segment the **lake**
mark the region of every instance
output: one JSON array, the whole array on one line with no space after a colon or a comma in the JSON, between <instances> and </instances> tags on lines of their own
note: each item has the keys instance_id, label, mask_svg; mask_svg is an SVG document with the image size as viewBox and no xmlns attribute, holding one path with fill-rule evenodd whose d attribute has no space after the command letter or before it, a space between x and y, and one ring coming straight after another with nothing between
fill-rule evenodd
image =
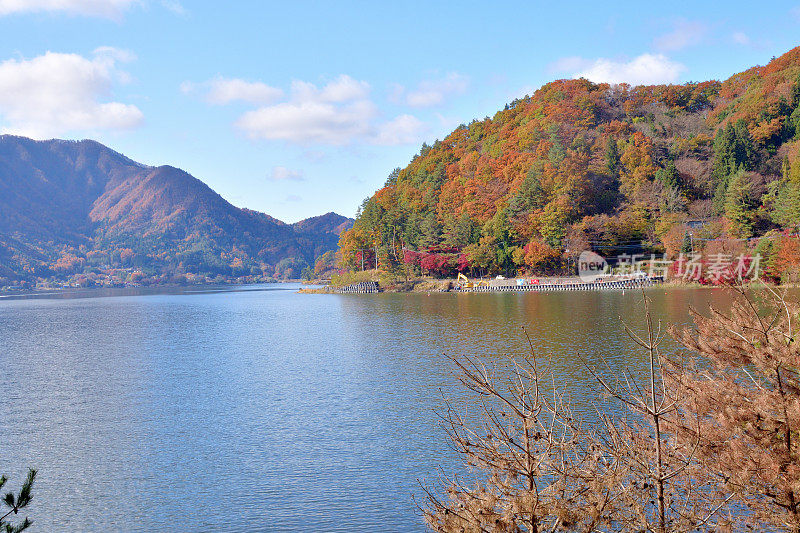
<instances>
[{"instance_id":1,"label":"lake","mask_svg":"<svg viewBox=\"0 0 800 533\"><path fill-rule=\"evenodd\" d=\"M526 349L522 326L528 329L538 354L551 354L557 375L569 388L580 409L597 396L581 360L598 363L602 355L613 368L641 368L644 357L622 333L618 316L639 326L643 317L640 291L559 293L319 295L296 294L297 286L280 284L211 290L138 290L98 291L23 298L0 298L0 360L3 410L0 419L0 472L12 476L8 485L17 490L28 466L40 469L28 515L35 521L31 531L424 531L424 527L411 495L421 495L418 480L435 478L438 466L451 473L457 467L434 412L446 398L462 398L444 354L469 353L489 360ZM721 290L649 289L655 316L672 323L686 323L688 306L729 305L729 296Z\"/></svg>"}]
</instances>

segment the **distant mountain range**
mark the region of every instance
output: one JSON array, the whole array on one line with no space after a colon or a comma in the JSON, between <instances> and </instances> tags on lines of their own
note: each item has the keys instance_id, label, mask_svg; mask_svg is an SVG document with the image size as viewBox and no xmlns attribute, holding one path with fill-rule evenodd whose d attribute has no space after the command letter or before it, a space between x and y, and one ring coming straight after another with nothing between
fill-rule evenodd
<instances>
[{"instance_id":1,"label":"distant mountain range","mask_svg":"<svg viewBox=\"0 0 800 533\"><path fill-rule=\"evenodd\" d=\"M137 270L139 277L162 277L189 275L221 276L298 276L300 270L325 252L336 249L339 234L352 225L352 220L332 212L289 225L264 213L235 207L200 180L181 170L170 166L153 167L141 164L95 141L33 140L24 137L0 135L0 279L63 278L71 276ZM124 272L116 272L117 277L124 277Z\"/></svg>"}]
</instances>

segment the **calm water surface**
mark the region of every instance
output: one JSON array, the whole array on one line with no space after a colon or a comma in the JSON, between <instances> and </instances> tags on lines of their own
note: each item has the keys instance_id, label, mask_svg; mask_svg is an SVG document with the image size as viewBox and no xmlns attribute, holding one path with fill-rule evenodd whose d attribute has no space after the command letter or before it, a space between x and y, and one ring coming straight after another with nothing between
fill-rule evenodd
<instances>
[{"instance_id":1,"label":"calm water surface","mask_svg":"<svg viewBox=\"0 0 800 533\"><path fill-rule=\"evenodd\" d=\"M411 495L420 493L417 479L433 479L439 466L450 472L456 467L434 413L445 397L459 397L445 353L471 353L490 359L524 349L523 325L531 332L537 352L552 354L557 373L581 405L596 397L580 360L597 361L602 354L614 367L640 367L643 357L620 331L618 316L637 324L642 316L641 293L460 294L300 295L293 286L271 285L232 291L93 292L48 298L0 299L0 364L3 394L0 421L0 473L12 474L11 485L17 489L28 465L40 470L29 515L36 521L31 531L424 531ZM729 298L719 290L650 290L655 314L670 322L686 323L689 304L704 309L711 300L724 308Z\"/></svg>"}]
</instances>

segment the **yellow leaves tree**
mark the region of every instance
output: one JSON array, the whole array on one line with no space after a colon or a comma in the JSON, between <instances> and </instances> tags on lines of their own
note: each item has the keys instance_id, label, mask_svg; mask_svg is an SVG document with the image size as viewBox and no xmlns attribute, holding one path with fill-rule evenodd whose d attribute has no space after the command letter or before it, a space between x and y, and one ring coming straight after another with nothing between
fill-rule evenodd
<instances>
[{"instance_id":1,"label":"yellow leaves tree","mask_svg":"<svg viewBox=\"0 0 800 533\"><path fill-rule=\"evenodd\" d=\"M361 269L360 258L364 250L370 246L370 242L369 235L359 228L354 227L349 230L342 233L339 239L339 245L343 264L351 268L357 269Z\"/></svg>"},{"instance_id":2,"label":"yellow leaves tree","mask_svg":"<svg viewBox=\"0 0 800 533\"><path fill-rule=\"evenodd\" d=\"M548 203L536 218L537 229L545 242L550 246L557 247L561 245L562 240L566 234L567 225L573 213L573 208L568 197L563 195Z\"/></svg>"},{"instance_id":3,"label":"yellow leaves tree","mask_svg":"<svg viewBox=\"0 0 800 533\"><path fill-rule=\"evenodd\" d=\"M625 147L621 158L622 168L620 174L620 191L631 201L635 203L640 200L641 195L644 184L652 180L657 169L653 159L653 147L651 139L639 132L635 132Z\"/></svg>"}]
</instances>

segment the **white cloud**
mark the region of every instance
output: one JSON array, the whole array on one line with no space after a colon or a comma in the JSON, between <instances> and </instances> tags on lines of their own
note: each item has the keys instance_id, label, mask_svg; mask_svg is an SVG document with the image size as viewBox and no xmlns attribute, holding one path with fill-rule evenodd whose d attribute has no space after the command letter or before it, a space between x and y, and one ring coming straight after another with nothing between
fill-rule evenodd
<instances>
[{"instance_id":1,"label":"white cloud","mask_svg":"<svg viewBox=\"0 0 800 533\"><path fill-rule=\"evenodd\" d=\"M250 82L236 78L225 78L218 76L200 84L189 82L183 82L180 87L182 92L188 94L198 91L204 91L204 100L216 105L223 105L237 101L241 101L256 104L264 104L273 102L281 98L284 94L282 90L260 82Z\"/></svg>"},{"instance_id":2,"label":"white cloud","mask_svg":"<svg viewBox=\"0 0 800 533\"><path fill-rule=\"evenodd\" d=\"M749 36L743 32L734 32L731 37L732 41L737 44L745 46L749 46L752 42Z\"/></svg>"},{"instance_id":3,"label":"white cloud","mask_svg":"<svg viewBox=\"0 0 800 533\"><path fill-rule=\"evenodd\" d=\"M272 87L260 82L249 82L239 79L227 79L217 78L211 82L209 91L207 95L208 100L212 103L219 104L225 104L239 100L252 103L268 103L276 100L283 96L283 92L281 89Z\"/></svg>"},{"instance_id":4,"label":"white cloud","mask_svg":"<svg viewBox=\"0 0 800 533\"><path fill-rule=\"evenodd\" d=\"M341 75L338 78L330 82L320 89L313 83L297 80L293 80L291 87L291 91L293 100L300 102L314 101L318 102L335 103L339 103L357 100L362 100L368 97L370 89L368 82L354 80L351 76Z\"/></svg>"},{"instance_id":5,"label":"white cloud","mask_svg":"<svg viewBox=\"0 0 800 533\"><path fill-rule=\"evenodd\" d=\"M703 23L682 20L676 22L672 31L656 38L653 43L656 49L663 51L674 51L681 50L700 43L707 32L707 27Z\"/></svg>"},{"instance_id":6,"label":"white cloud","mask_svg":"<svg viewBox=\"0 0 800 533\"><path fill-rule=\"evenodd\" d=\"M132 6L140 4L141 0L0 0L0 16L19 13L34 12L64 12L73 14L104 17L117 19Z\"/></svg>"},{"instance_id":7,"label":"white cloud","mask_svg":"<svg viewBox=\"0 0 800 533\"><path fill-rule=\"evenodd\" d=\"M346 75L342 75L321 87L309 82L296 80L291 83L291 94L288 100L274 105L264 106L244 113L234 125L252 139L281 140L303 144L345 145L359 140L377 144L402 144L416 141L412 130L419 129L416 118L405 115L383 124L377 123L379 113L377 107L369 98L369 83L356 80Z\"/></svg>"},{"instance_id":8,"label":"white cloud","mask_svg":"<svg viewBox=\"0 0 800 533\"><path fill-rule=\"evenodd\" d=\"M60 12L76 15L103 17L117 20L122 18L122 15L132 7L139 5L146 5L147 0L0 0L0 16L25 13ZM187 15L187 11L178 0L159 0L162 7L176 14L183 16Z\"/></svg>"},{"instance_id":9,"label":"white cloud","mask_svg":"<svg viewBox=\"0 0 800 533\"><path fill-rule=\"evenodd\" d=\"M262 108L247 112L236 121L236 126L253 139L284 140L301 143L313 142L337 145L347 144L354 138L368 135L371 121L376 114L375 105L366 100L353 102L339 107L331 103L314 101L288 102Z\"/></svg>"},{"instance_id":10,"label":"white cloud","mask_svg":"<svg viewBox=\"0 0 800 533\"><path fill-rule=\"evenodd\" d=\"M378 127L377 133L372 142L379 145L388 145L411 144L419 142L421 133L425 130L424 125L419 119L411 115L405 114L399 116L392 120L383 124Z\"/></svg>"},{"instance_id":11,"label":"white cloud","mask_svg":"<svg viewBox=\"0 0 800 533\"><path fill-rule=\"evenodd\" d=\"M336 102L343 102L353 100L363 99L367 97L370 89L369 84L363 81L357 81L346 75L341 75L340 77L326 85L319 94L319 99L323 101Z\"/></svg>"},{"instance_id":12,"label":"white cloud","mask_svg":"<svg viewBox=\"0 0 800 533\"><path fill-rule=\"evenodd\" d=\"M676 62L661 54L643 54L629 61L619 61L603 58L592 60L583 60L580 66L574 62L572 64L574 68L581 69L573 74L574 78L585 78L597 83L604 82L613 84L626 83L637 85L643 85L665 83L674 83L678 81L680 76L686 69L683 64Z\"/></svg>"},{"instance_id":13,"label":"white cloud","mask_svg":"<svg viewBox=\"0 0 800 533\"><path fill-rule=\"evenodd\" d=\"M274 166L268 178L273 181L303 181L303 171L293 170L288 168L284 166Z\"/></svg>"},{"instance_id":14,"label":"white cloud","mask_svg":"<svg viewBox=\"0 0 800 533\"><path fill-rule=\"evenodd\" d=\"M16 133L40 138L59 135L68 132L84 132L102 130L123 130L138 126L144 120L141 111L134 105L102 100L109 96L114 83L127 80L128 76L116 67L123 57L130 59L131 55L119 50L104 47L97 49L91 60L80 55L49 52L29 60L10 59L0 63L0 111L4 133Z\"/></svg>"},{"instance_id":15,"label":"white cloud","mask_svg":"<svg viewBox=\"0 0 800 533\"><path fill-rule=\"evenodd\" d=\"M198 84L187 82L181 83L181 91L185 93L202 92L206 101L215 104L226 104L235 101L242 101L257 104L255 108L243 113L233 125L251 139L272 140L281 140L299 144L346 145L356 141L361 141L373 144L403 144L417 141L421 123L413 116L403 115L388 122L381 123L377 106L370 98L370 84L345 75L341 75L322 86L300 80L293 80L287 95L280 89L262 83L220 77ZM295 179L300 176L289 177L288 169L276 167L273 171L272 179Z\"/></svg>"},{"instance_id":16,"label":"white cloud","mask_svg":"<svg viewBox=\"0 0 800 533\"><path fill-rule=\"evenodd\" d=\"M455 94L460 94L466 91L470 81L467 77L455 72L450 72L445 77L434 80L426 80L419 83L416 89L412 91L408 91L402 86L396 84L392 86L389 97L391 101L398 103L404 103L413 107L429 107L439 105L444 102L446 97Z\"/></svg>"}]
</instances>

